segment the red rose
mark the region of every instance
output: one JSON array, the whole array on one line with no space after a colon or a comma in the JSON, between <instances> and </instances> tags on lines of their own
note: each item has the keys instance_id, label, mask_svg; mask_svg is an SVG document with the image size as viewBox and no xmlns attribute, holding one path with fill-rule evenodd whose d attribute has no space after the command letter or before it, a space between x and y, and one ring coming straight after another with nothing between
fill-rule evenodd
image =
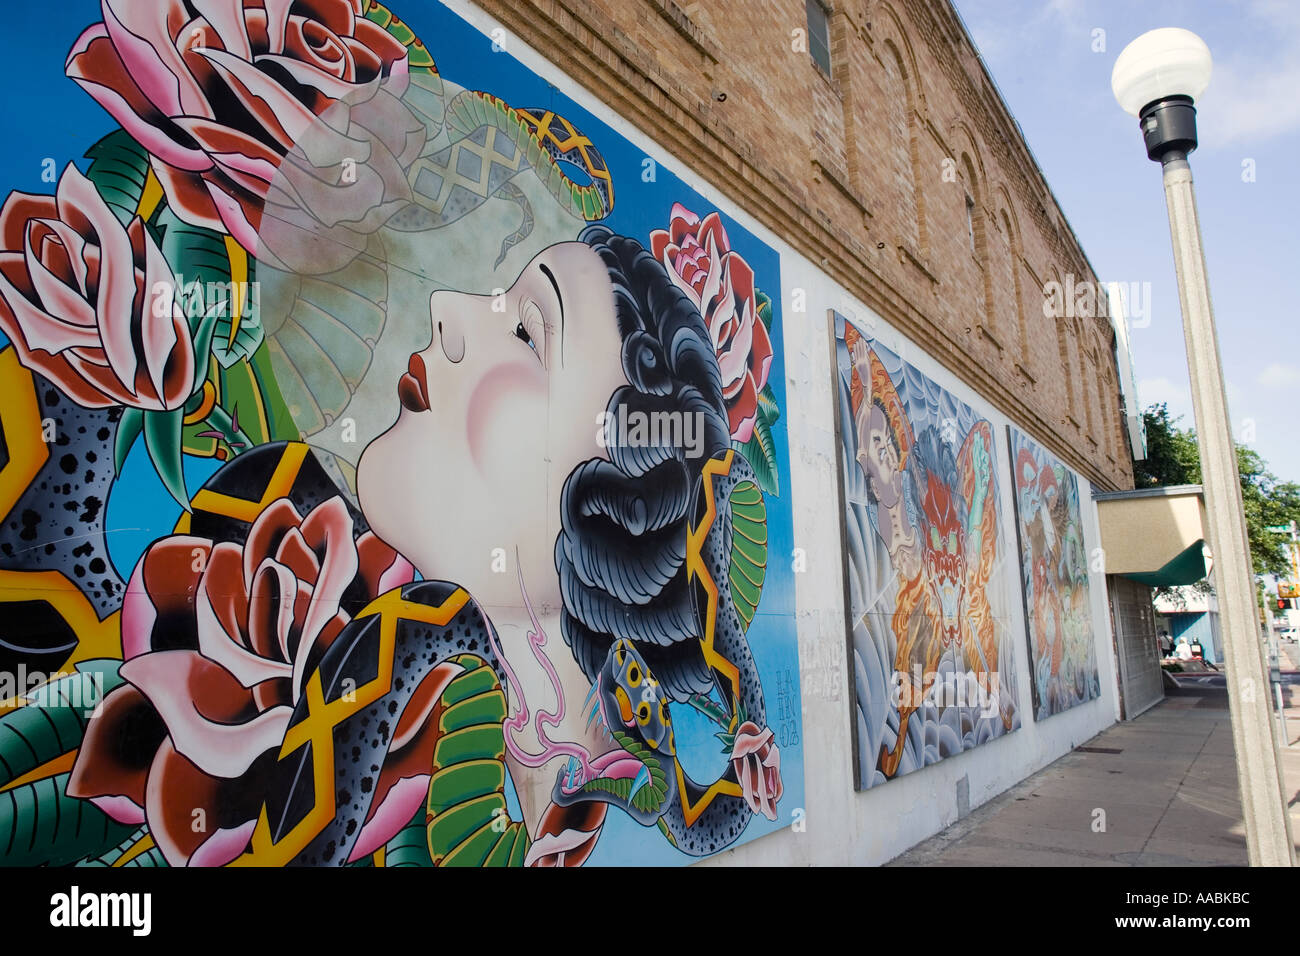
<instances>
[{"instance_id":1,"label":"red rose","mask_svg":"<svg viewBox=\"0 0 1300 956\"><path fill-rule=\"evenodd\" d=\"M651 250L677 284L694 302L709 329L723 381L723 395L727 406L731 437L741 443L751 440L758 407L758 394L767 384L773 353L766 327L758 316L753 272L744 259L732 250L718 213L711 213L702 220L679 203L673 205L669 229L651 232Z\"/></svg>"},{"instance_id":2,"label":"red rose","mask_svg":"<svg viewBox=\"0 0 1300 956\"><path fill-rule=\"evenodd\" d=\"M746 721L737 729L731 759L741 786L744 799L754 813L761 813L770 820L777 820L776 805L784 792L780 774L780 754L770 727L761 731L753 721Z\"/></svg>"},{"instance_id":3,"label":"red rose","mask_svg":"<svg viewBox=\"0 0 1300 956\"><path fill-rule=\"evenodd\" d=\"M222 0L198 4L175 0L102 0L103 21L88 28L74 44L65 72L91 94L154 157L153 166L171 206L186 222L229 233L248 250L256 251L256 233L267 188L285 154L328 107L361 89L388 80L391 92L400 97L408 82L405 47L378 25L361 16L361 0Z\"/></svg>"},{"instance_id":4,"label":"red rose","mask_svg":"<svg viewBox=\"0 0 1300 956\"><path fill-rule=\"evenodd\" d=\"M265 794L260 783L277 754L305 682L308 660L315 661L352 619L339 605L345 590L360 581L365 602L413 579L412 565L368 531L354 540L352 519L341 497L318 504L304 519L287 498L275 502L254 521L244 545L176 534L152 545L137 565L128 587L121 618L125 683L105 696L101 711L89 723L67 787L68 795L89 798L122 823L146 823L170 865L223 865L241 853L253 832ZM409 820L415 808L402 806L405 814L379 809L398 777L387 765L377 785L372 815L357 846L379 846ZM417 804L424 791L402 787L403 800L413 791Z\"/></svg>"},{"instance_id":5,"label":"red rose","mask_svg":"<svg viewBox=\"0 0 1300 956\"><path fill-rule=\"evenodd\" d=\"M0 327L12 342L23 365L48 379L82 407L101 408L121 405L156 411L180 408L194 389L196 364L190 331L175 295L175 280L165 259L137 216L124 227L88 180L71 164L59 181L56 197L12 192L0 210Z\"/></svg>"}]
</instances>

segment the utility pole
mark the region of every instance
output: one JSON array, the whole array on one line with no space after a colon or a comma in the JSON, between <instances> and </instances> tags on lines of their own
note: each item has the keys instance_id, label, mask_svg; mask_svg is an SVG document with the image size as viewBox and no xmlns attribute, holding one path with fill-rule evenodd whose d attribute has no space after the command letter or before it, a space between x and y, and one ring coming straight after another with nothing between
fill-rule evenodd
<instances>
[{"instance_id":1,"label":"utility pole","mask_svg":"<svg viewBox=\"0 0 1300 956\"><path fill-rule=\"evenodd\" d=\"M1270 712L1268 672L1261 639L1253 571L1236 459L1188 154L1198 145L1194 101L1208 85L1211 69L1210 51L1198 36L1180 28L1153 29L1130 43L1115 60L1111 87L1122 108L1139 119L1149 159L1161 163L1183 322L1211 548L1218 591L1234 748L1251 866L1293 866L1295 862L1286 798L1281 779L1280 749Z\"/></svg>"}]
</instances>

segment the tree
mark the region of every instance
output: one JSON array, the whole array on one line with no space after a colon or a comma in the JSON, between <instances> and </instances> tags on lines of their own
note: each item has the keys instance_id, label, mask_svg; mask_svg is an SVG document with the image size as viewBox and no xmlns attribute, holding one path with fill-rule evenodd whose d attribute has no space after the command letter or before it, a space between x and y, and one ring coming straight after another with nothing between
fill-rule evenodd
<instances>
[{"instance_id":1,"label":"tree","mask_svg":"<svg viewBox=\"0 0 1300 956\"><path fill-rule=\"evenodd\" d=\"M1237 445L1237 454L1249 540L1256 574L1269 574L1281 577L1290 577L1292 573L1289 552L1289 536L1267 531L1268 526L1287 525L1294 521L1300 524L1300 485L1290 481L1283 482L1268 470L1266 462L1253 450Z\"/></svg>"},{"instance_id":2,"label":"tree","mask_svg":"<svg viewBox=\"0 0 1300 956\"><path fill-rule=\"evenodd\" d=\"M1159 487L1200 483L1199 449L1191 431L1183 431L1176 425L1181 418L1171 418L1166 402L1149 406L1143 413L1147 443L1147 456L1145 460L1134 462L1135 487Z\"/></svg>"},{"instance_id":3,"label":"tree","mask_svg":"<svg viewBox=\"0 0 1300 956\"><path fill-rule=\"evenodd\" d=\"M1256 451L1237 443L1236 452L1248 535L1255 574L1290 576L1291 568L1287 545L1290 538L1267 530L1267 526L1288 524L1293 520L1300 522L1300 484L1281 480L1268 469L1267 463ZM1201 474L1199 451L1194 430L1178 428L1181 417L1171 418L1165 402L1148 407L1143 414L1147 432L1148 458L1134 463L1135 486L1139 488L1201 483Z\"/></svg>"}]
</instances>

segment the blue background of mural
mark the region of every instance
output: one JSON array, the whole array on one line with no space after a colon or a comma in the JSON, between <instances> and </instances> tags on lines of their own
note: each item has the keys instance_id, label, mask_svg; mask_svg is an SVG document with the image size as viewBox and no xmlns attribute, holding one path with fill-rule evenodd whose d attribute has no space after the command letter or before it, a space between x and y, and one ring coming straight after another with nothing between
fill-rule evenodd
<instances>
[{"instance_id":1,"label":"blue background of mural","mask_svg":"<svg viewBox=\"0 0 1300 956\"><path fill-rule=\"evenodd\" d=\"M0 37L0 59L7 88L15 92L0 105L0 123L13 132L0 156L0 187L51 195L56 185L42 180L45 159L54 159L57 175L70 161L86 171L85 151L117 125L82 89L63 74L64 61L74 41L87 26L101 19L100 4L92 0L61 0L53 17L50 5L21 5L8 12L8 26ZM390 7L426 44L444 77L467 88L486 90L516 107L542 107L560 112L597 144L614 178L615 208L605 224L648 245L650 231L667 227L673 202L680 202L702 217L715 208L659 162L654 183L642 182L644 153L505 52L493 52L491 40L440 4L425 0L393 0ZM774 424L780 495L768 498L769 563L760 606L748 634L765 692L769 721L781 750L782 797L776 823L755 815L741 841L790 825L792 809L804 806L802 726L791 554L793 550L781 312L779 255L726 215L721 216L733 248L754 268L756 285L772 298L774 355L769 380L784 415ZM149 464L142 442L136 444L107 503L107 540L113 562L125 579L149 542L170 532L180 514ZM681 863L690 859L621 813L611 813L590 864ZM723 756L710 726L685 706L673 711L685 766L720 768ZM195 491L218 469L215 460L185 458L186 486ZM510 35L506 48L522 41Z\"/></svg>"}]
</instances>

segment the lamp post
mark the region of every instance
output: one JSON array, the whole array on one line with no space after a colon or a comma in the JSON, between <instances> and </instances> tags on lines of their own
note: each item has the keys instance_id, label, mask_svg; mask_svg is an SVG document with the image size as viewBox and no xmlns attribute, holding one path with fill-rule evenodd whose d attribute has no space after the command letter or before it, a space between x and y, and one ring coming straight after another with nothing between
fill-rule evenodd
<instances>
[{"instance_id":1,"label":"lamp post","mask_svg":"<svg viewBox=\"0 0 1300 956\"><path fill-rule=\"evenodd\" d=\"M1258 632L1252 568L1233 438L1229 417L1188 155L1197 145L1194 99L1209 85L1211 56L1203 40L1187 30L1166 27L1140 35L1119 54L1112 73L1112 90L1123 110L1139 118L1149 159L1161 162L1183 319L1210 541L1214 559L1228 679L1230 717L1251 865L1294 866L1295 858L1280 771L1280 755L1270 720L1267 673Z\"/></svg>"}]
</instances>

